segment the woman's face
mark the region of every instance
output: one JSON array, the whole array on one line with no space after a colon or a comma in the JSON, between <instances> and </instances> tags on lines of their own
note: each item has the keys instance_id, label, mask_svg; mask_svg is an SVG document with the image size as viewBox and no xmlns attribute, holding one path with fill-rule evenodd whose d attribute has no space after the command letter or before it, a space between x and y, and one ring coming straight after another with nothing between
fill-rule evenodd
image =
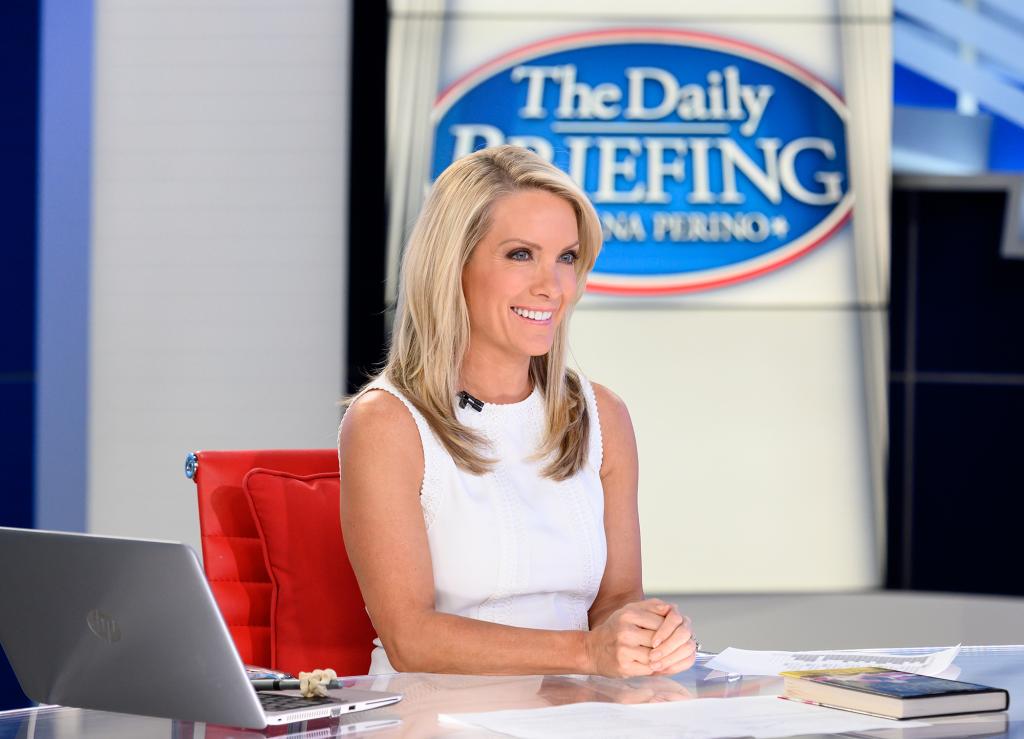
<instances>
[{"instance_id":1,"label":"woman's face","mask_svg":"<svg viewBox=\"0 0 1024 739\"><path fill-rule=\"evenodd\" d=\"M557 328L576 296L576 262L579 250L577 225L574 210L568 202L546 191L530 189L503 196L492 205L491 227L472 253L463 271L462 280L469 316L473 349L521 357L544 355L550 350Z\"/></svg>"}]
</instances>

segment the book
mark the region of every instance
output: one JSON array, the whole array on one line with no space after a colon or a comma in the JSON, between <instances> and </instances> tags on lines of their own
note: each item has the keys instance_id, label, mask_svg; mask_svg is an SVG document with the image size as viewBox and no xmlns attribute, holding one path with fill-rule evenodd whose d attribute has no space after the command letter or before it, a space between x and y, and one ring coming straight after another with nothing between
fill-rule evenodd
<instances>
[{"instance_id":1,"label":"book","mask_svg":"<svg viewBox=\"0 0 1024 739\"><path fill-rule=\"evenodd\" d=\"M783 672L785 698L888 718L901 719L1005 710L1010 702L1008 692L1003 689L886 669L857 667L841 669Z\"/></svg>"}]
</instances>

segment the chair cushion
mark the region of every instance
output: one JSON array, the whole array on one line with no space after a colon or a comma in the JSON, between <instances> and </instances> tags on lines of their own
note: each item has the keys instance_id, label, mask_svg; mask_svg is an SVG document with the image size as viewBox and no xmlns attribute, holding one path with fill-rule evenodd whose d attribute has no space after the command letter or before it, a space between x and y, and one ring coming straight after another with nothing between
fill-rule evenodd
<instances>
[{"instance_id":1,"label":"chair cushion","mask_svg":"<svg viewBox=\"0 0 1024 739\"><path fill-rule=\"evenodd\" d=\"M295 674L317 668L334 668L340 674L364 674L368 668L373 632L364 608L357 582L349 564L341 529L339 508L340 488L338 472L312 474L304 476L258 468L248 472L242 483L261 537L264 557L272 581L271 620L271 667ZM342 599L359 599L358 608L346 603Z\"/></svg>"}]
</instances>

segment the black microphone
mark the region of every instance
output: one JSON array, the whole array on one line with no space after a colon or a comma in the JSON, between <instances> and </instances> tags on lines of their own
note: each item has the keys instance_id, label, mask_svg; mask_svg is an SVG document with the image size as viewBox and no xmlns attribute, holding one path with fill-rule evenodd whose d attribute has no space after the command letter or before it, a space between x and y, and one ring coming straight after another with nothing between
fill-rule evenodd
<instances>
[{"instance_id":1,"label":"black microphone","mask_svg":"<svg viewBox=\"0 0 1024 739\"><path fill-rule=\"evenodd\" d=\"M463 390L456 395L459 399L459 407L464 409L468 405L478 412L482 412L484 402L476 398Z\"/></svg>"}]
</instances>

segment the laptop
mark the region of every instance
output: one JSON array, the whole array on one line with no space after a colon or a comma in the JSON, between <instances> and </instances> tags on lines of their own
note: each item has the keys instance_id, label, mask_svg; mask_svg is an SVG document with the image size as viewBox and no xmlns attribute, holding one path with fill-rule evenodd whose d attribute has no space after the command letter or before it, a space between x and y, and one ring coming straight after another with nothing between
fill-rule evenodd
<instances>
[{"instance_id":1,"label":"laptop","mask_svg":"<svg viewBox=\"0 0 1024 739\"><path fill-rule=\"evenodd\" d=\"M0 527L0 642L26 695L36 702L251 728L331 717L396 703L402 694L344 688L331 690L327 699L304 699L298 691L256 692L252 686L193 550L183 543L7 528Z\"/></svg>"}]
</instances>

